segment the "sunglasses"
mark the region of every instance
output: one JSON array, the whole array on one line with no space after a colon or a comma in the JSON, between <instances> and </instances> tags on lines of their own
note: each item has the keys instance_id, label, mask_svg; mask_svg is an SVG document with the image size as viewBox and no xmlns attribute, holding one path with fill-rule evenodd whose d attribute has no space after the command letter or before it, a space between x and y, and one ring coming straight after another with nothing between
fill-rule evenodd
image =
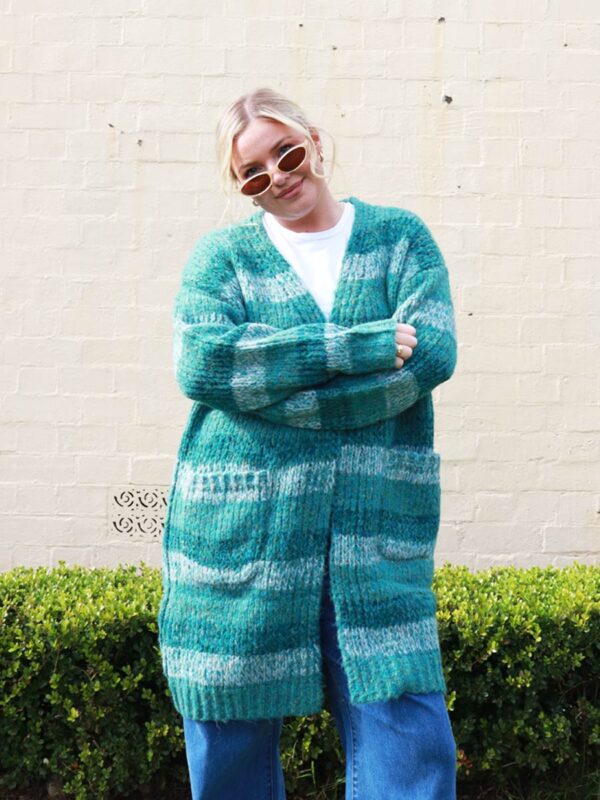
<instances>
[{"instance_id":1,"label":"sunglasses","mask_svg":"<svg viewBox=\"0 0 600 800\"><path fill-rule=\"evenodd\" d=\"M298 169L305 162L307 155L307 149L304 143L293 147L283 154L277 162L274 170L287 173L291 173ZM239 189L241 193L247 196L255 197L262 194L268 190L272 183L272 175L270 171L264 171L252 176L247 180L241 183Z\"/></svg>"}]
</instances>

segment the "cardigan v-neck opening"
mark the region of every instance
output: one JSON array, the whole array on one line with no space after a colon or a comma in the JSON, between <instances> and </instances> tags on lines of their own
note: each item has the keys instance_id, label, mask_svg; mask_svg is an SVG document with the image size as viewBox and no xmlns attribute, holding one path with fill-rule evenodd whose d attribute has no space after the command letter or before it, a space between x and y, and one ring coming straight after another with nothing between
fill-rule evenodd
<instances>
[{"instance_id":1,"label":"cardigan v-neck opening","mask_svg":"<svg viewBox=\"0 0 600 800\"><path fill-rule=\"evenodd\" d=\"M297 296L298 302L303 303L308 315L315 315L319 318L315 321L326 323L339 324L338 313L341 301L346 287L350 262L350 254L354 251L357 241L361 235L363 223L363 204L353 195L340 200L354 205L355 215L350 235L345 248L339 275L335 288L332 306L328 320L316 300L292 265L281 253L270 238L263 222L264 209L251 216L251 221L256 222L257 236L262 246L268 254L272 262L283 269L288 276L290 281L300 290Z\"/></svg>"}]
</instances>

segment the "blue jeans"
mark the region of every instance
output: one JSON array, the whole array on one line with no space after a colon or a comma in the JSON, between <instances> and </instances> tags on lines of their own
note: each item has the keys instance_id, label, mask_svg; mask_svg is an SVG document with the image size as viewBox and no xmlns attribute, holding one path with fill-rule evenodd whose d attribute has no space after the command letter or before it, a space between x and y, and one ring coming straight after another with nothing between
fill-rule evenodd
<instances>
[{"instance_id":1,"label":"blue jeans","mask_svg":"<svg viewBox=\"0 0 600 800\"><path fill-rule=\"evenodd\" d=\"M443 693L416 694L406 693L387 701L353 705L349 698L347 681L342 666L336 631L335 613L330 594L329 572L326 568L323 589L323 610L321 618L321 638L327 694L346 758L346 800L456 800L456 746ZM283 724L283 718L257 720L197 721L183 718L186 752L193 800L286 800L284 778L279 755L279 740Z\"/></svg>"}]
</instances>

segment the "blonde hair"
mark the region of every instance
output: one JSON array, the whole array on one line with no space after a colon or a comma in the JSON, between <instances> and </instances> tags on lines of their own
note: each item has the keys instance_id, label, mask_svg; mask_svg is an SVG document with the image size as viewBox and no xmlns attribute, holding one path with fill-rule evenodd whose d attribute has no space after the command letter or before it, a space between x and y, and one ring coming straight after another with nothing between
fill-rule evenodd
<instances>
[{"instance_id":1,"label":"blonde hair","mask_svg":"<svg viewBox=\"0 0 600 800\"><path fill-rule=\"evenodd\" d=\"M224 111L218 121L216 128L216 147L217 165L220 185L227 199L227 204L223 213L223 217L230 208L232 197L237 194L237 180L232 165L232 153L235 138L246 128L252 119L262 117L275 120L305 135L308 139L310 166L312 173L324 178L323 174L315 172L315 164L318 158L315 144L311 132L326 132L321 128L311 124L303 110L294 102L272 89L263 87L243 95L229 105ZM332 138L332 158L331 173L335 164L335 144ZM330 180L331 174L326 180Z\"/></svg>"}]
</instances>

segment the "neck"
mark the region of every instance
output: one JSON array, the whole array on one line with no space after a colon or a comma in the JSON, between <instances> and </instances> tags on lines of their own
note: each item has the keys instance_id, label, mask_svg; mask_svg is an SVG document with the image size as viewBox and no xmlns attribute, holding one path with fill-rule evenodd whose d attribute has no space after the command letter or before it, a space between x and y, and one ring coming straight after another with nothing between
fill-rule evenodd
<instances>
[{"instance_id":1,"label":"neck","mask_svg":"<svg viewBox=\"0 0 600 800\"><path fill-rule=\"evenodd\" d=\"M297 219L293 219L285 218L274 215L278 222L283 226L294 232L317 232L329 229L335 225L340 219L343 212L343 205L332 196L327 186L324 186L317 203L309 213Z\"/></svg>"}]
</instances>

